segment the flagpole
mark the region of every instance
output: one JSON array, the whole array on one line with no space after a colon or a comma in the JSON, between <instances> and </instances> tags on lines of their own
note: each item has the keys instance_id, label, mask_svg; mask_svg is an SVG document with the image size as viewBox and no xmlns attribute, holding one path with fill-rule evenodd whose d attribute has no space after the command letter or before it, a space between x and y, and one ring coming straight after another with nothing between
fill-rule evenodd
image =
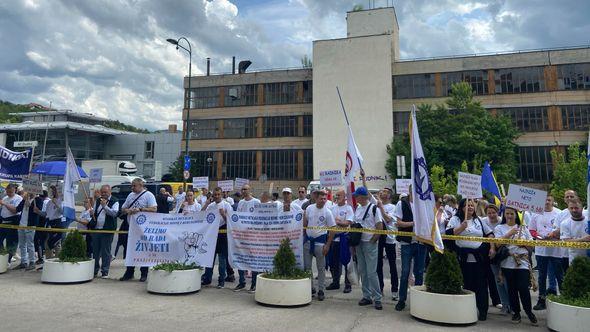
<instances>
[{"instance_id":1,"label":"flagpole","mask_svg":"<svg viewBox=\"0 0 590 332\"><path fill-rule=\"evenodd\" d=\"M340 101L341 107L342 110L345 117L346 122L349 129L351 132L351 129L348 117L347 116L343 102L338 86L336 86L337 93ZM358 162L361 170L362 171L364 172L360 158L357 157Z\"/></svg>"}]
</instances>

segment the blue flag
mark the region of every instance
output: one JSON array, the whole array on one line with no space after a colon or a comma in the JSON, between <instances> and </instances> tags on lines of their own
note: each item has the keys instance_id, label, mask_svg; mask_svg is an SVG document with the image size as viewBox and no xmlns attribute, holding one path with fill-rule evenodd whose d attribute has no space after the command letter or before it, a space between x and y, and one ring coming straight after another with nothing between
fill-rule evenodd
<instances>
[{"instance_id":1,"label":"blue flag","mask_svg":"<svg viewBox=\"0 0 590 332\"><path fill-rule=\"evenodd\" d=\"M500 192L499 187L493 174L490 164L486 161L482 172L481 179L481 183L482 189L486 190L494 195L494 202L500 209L501 201L501 196Z\"/></svg>"},{"instance_id":2,"label":"blue flag","mask_svg":"<svg viewBox=\"0 0 590 332\"><path fill-rule=\"evenodd\" d=\"M29 173L32 157L32 149L22 152L14 152L0 145L0 179L13 180L19 181L22 180L22 177L28 175Z\"/></svg>"}]
</instances>

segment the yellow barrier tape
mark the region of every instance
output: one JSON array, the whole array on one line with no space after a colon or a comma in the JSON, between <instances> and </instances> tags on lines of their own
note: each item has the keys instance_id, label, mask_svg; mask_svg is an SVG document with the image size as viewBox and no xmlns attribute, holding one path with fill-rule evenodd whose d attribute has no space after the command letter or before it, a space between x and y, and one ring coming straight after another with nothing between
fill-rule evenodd
<instances>
[{"instance_id":1,"label":"yellow barrier tape","mask_svg":"<svg viewBox=\"0 0 590 332\"><path fill-rule=\"evenodd\" d=\"M4 224L0 224L0 228L20 230L32 230L44 232L63 233L72 232L78 229L72 228L49 228L43 227L23 226ZM81 233L94 233L117 234L127 234L129 231L123 231L101 230L77 230Z\"/></svg>"}]
</instances>

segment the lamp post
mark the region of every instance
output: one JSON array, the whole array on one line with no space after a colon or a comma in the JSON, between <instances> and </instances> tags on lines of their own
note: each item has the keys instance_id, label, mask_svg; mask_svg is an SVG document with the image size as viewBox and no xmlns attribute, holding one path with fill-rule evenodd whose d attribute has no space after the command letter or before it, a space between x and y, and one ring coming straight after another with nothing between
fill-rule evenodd
<instances>
[{"instance_id":1,"label":"lamp post","mask_svg":"<svg viewBox=\"0 0 590 332\"><path fill-rule=\"evenodd\" d=\"M190 171L189 143L189 116L191 105L191 78L192 56L192 50L191 45L187 38L181 37L176 40L174 39L167 39L168 42L176 46L177 51L180 48L188 52L189 56L189 69L188 92L188 104L186 113L186 117L185 140L185 160L189 159L188 160L189 168L185 171ZM183 175L183 188L186 192L187 188L187 177ZM181 45L179 41L184 40L188 46L188 49ZM184 103L184 94L183 97L183 106L185 106Z\"/></svg>"}]
</instances>

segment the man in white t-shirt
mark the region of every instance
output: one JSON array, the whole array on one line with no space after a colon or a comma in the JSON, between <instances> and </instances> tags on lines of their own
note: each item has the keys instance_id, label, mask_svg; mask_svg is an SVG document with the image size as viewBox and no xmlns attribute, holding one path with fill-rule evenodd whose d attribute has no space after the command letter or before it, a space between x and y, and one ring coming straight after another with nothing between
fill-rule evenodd
<instances>
[{"instance_id":1,"label":"man in white t-shirt","mask_svg":"<svg viewBox=\"0 0 590 332\"><path fill-rule=\"evenodd\" d=\"M396 242L395 235L390 234L380 236L378 250L378 259L377 272L381 291L383 294L384 284L383 261L383 251L385 251L389 266L389 271L391 279L391 289L392 297L395 302L398 298L398 294L399 282L396 264ZM397 231L395 215L395 206L392 202L392 197L393 193L391 189L386 188L380 191L377 205L380 210L383 217L385 228L390 231Z\"/></svg>"},{"instance_id":2,"label":"man in white t-shirt","mask_svg":"<svg viewBox=\"0 0 590 332\"><path fill-rule=\"evenodd\" d=\"M292 192L291 188L285 187L287 188L283 188L282 194L283 200L283 211L287 212L292 210L296 212L303 212L303 211L299 205L293 204L292 199Z\"/></svg>"},{"instance_id":3,"label":"man in white t-shirt","mask_svg":"<svg viewBox=\"0 0 590 332\"><path fill-rule=\"evenodd\" d=\"M199 200L198 200L202 207L203 206L207 203L209 192L208 188L204 188L206 187L202 188L201 189L201 195L199 196Z\"/></svg>"},{"instance_id":4,"label":"man in white t-shirt","mask_svg":"<svg viewBox=\"0 0 590 332\"><path fill-rule=\"evenodd\" d=\"M535 310L542 310L546 309L546 294L557 294L556 280L561 291L563 276L562 259L564 248L535 246L535 255L537 263L539 281L539 296L538 303L532 308ZM533 214L529 225L529 229L534 239L545 240L553 240L553 232L557 227L555 219L561 211L553 206L554 200L552 195L547 195L543 214ZM550 279L550 286L547 290L547 277L549 273Z\"/></svg>"},{"instance_id":5,"label":"man in white t-shirt","mask_svg":"<svg viewBox=\"0 0 590 332\"><path fill-rule=\"evenodd\" d=\"M183 186L179 186L178 189L177 193L174 197L175 205L174 209L174 213L178 213L182 206L184 202L186 197L186 192L185 194Z\"/></svg>"},{"instance_id":6,"label":"man in white t-shirt","mask_svg":"<svg viewBox=\"0 0 590 332\"><path fill-rule=\"evenodd\" d=\"M563 222L560 227L560 237L563 241L570 242L590 242L590 236L588 233L588 217L583 214L583 209L580 200L576 198L569 201L568 206L571 216ZM586 256L587 252L587 249L575 249L569 248L568 251L570 265L575 257L582 256Z\"/></svg>"},{"instance_id":7,"label":"man in white t-shirt","mask_svg":"<svg viewBox=\"0 0 590 332\"><path fill-rule=\"evenodd\" d=\"M332 283L326 287L326 290L335 290L340 289L340 279L342 271L342 265L345 265L345 284L344 293L351 293L351 285L347 275L347 265L351 259L351 254L347 239L348 233L338 232L340 233L336 233L330 249L330 269L332 276ZM352 223L354 219L354 212L351 206L346 203L346 196L344 190L340 190L335 193L336 203L331 209L333 215L337 226L343 228L348 228ZM342 242L341 238L346 238Z\"/></svg>"},{"instance_id":8,"label":"man in white t-shirt","mask_svg":"<svg viewBox=\"0 0 590 332\"><path fill-rule=\"evenodd\" d=\"M292 203L293 205L297 205L301 207L303 207L303 203L304 205L308 200L306 197L306 195L307 191L305 186L300 186L298 189L298 198L293 201Z\"/></svg>"},{"instance_id":9,"label":"man in white t-shirt","mask_svg":"<svg viewBox=\"0 0 590 332\"><path fill-rule=\"evenodd\" d=\"M319 301L324 301L325 279L325 256L328 254L334 235L333 231L306 229L305 240L303 248L304 260L304 266L306 270L311 271L312 258L316 257L316 264L318 272L318 290L317 297ZM307 207L305 211L303 222L303 227L335 227L336 223L331 211L326 207L327 195L326 191L319 191L316 203ZM312 279L312 290L313 288L313 277Z\"/></svg>"},{"instance_id":10,"label":"man in white t-shirt","mask_svg":"<svg viewBox=\"0 0 590 332\"><path fill-rule=\"evenodd\" d=\"M250 185L246 184L241 188L243 198L238 202L237 212L254 212L254 205L262 203L258 198L253 197ZM238 270L239 278L238 285L234 289L234 291L240 291L246 287L246 270ZM251 290L254 290L255 286L255 278L252 278Z\"/></svg>"},{"instance_id":11,"label":"man in white t-shirt","mask_svg":"<svg viewBox=\"0 0 590 332\"><path fill-rule=\"evenodd\" d=\"M0 216L3 224L14 225L19 225L20 213L16 211L19 204L20 204L23 198L16 193L16 187L13 183L6 186L6 196L4 196L0 202ZM10 263L13 255L15 254L18 243L18 231L15 229L0 228L0 248L4 248L4 239L6 239L6 245L9 257L8 262Z\"/></svg>"},{"instance_id":12,"label":"man in white t-shirt","mask_svg":"<svg viewBox=\"0 0 590 332\"><path fill-rule=\"evenodd\" d=\"M564 192L564 196L565 208L557 215L556 219L556 223L558 230L555 234L555 238L559 238L559 228L564 221L571 217L570 211L568 208L569 201L575 199L579 199L578 194L573 190L569 189ZM569 258L569 252L566 248L562 248L563 250L562 266L565 274L568 268L570 263ZM588 212L585 208L582 213L586 216L588 215Z\"/></svg>"}]
</instances>

